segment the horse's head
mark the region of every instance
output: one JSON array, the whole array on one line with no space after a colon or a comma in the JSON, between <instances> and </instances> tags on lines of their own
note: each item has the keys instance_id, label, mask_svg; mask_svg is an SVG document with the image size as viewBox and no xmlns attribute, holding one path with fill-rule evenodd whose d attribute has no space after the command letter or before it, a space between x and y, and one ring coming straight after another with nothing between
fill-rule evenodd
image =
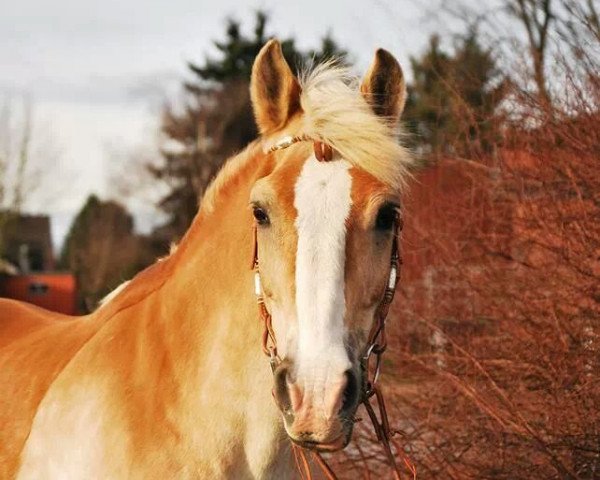
<instances>
[{"instance_id":1,"label":"horse's head","mask_svg":"<svg viewBox=\"0 0 600 480\"><path fill-rule=\"evenodd\" d=\"M395 286L391 264L395 248L395 235L399 223L400 187L405 176L409 156L398 144L395 132L405 99L405 87L401 69L394 57L384 50L378 50L374 62L361 85L352 82L345 70L328 65L318 68L300 82L292 73L277 42L271 41L261 50L253 68L251 89L253 105L265 149L271 149L272 168L253 186L250 202L255 217L258 267L260 274L258 291L271 318L279 362L274 371L274 397L283 414L286 430L293 441L303 446L326 450L342 449L350 439L354 416L362 396L365 378L361 360L366 353L388 285ZM277 150L278 142L287 137L301 136L312 141L298 142L284 149Z\"/></svg>"}]
</instances>

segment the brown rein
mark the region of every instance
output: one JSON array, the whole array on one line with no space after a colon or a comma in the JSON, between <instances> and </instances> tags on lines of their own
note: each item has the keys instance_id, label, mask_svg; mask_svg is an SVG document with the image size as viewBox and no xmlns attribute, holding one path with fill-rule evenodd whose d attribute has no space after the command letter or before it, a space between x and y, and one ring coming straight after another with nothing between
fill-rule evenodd
<instances>
[{"instance_id":1,"label":"brown rein","mask_svg":"<svg viewBox=\"0 0 600 480\"><path fill-rule=\"evenodd\" d=\"M396 461L391 444L395 444L397 451L401 451L392 438L397 432L390 428L383 393L378 384L382 362L382 357L387 347L385 323L400 276L400 267L402 263L399 248L398 237L403 225L402 220L399 216L395 222L390 265L390 273L384 294L375 314L375 321L370 331L367 347L361 361L364 379L361 394L361 401L369 416L378 440L382 445L395 480L401 480L401 471ZM273 373L281 361L278 355L275 335L272 325L272 318L265 305L260 279L258 256L257 225L253 225L253 254L252 267L255 277L255 290L260 316L264 327L262 337L262 349L269 358ZM284 137L269 149L267 153L286 148L295 143L302 141L313 141L315 157L320 161L330 161L334 155L331 146L304 136ZM310 480L312 477L304 449L292 444L297 467ZM318 451L311 451L315 460L328 480L337 480L337 476ZM404 464L416 479L416 469L405 456ZM372 397L376 398L379 418L371 402ZM374 369L369 365L374 356ZM374 373L370 379L372 369Z\"/></svg>"}]
</instances>

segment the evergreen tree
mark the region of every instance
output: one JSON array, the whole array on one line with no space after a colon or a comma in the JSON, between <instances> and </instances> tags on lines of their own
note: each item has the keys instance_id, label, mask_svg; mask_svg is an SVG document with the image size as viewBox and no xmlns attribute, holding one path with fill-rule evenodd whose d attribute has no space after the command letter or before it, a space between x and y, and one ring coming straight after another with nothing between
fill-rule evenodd
<instances>
[{"instance_id":1,"label":"evergreen tree","mask_svg":"<svg viewBox=\"0 0 600 480\"><path fill-rule=\"evenodd\" d=\"M450 96L444 82L448 78L451 67L451 60L448 54L441 50L439 36L435 35L430 37L428 48L420 58L410 57L411 65L413 72L413 83L408 86L408 96L405 114L405 124L415 135L416 143L429 146L434 150L443 143L446 130L451 120Z\"/></svg>"},{"instance_id":2,"label":"evergreen tree","mask_svg":"<svg viewBox=\"0 0 600 480\"><path fill-rule=\"evenodd\" d=\"M79 312L85 313L95 309L98 301L121 283L131 278L134 274L154 261L154 255L147 240L135 234L133 228L133 219L123 206L115 202L109 201L104 202L94 195L90 195L72 223L61 253L60 266L74 273L77 283L77 302Z\"/></svg>"},{"instance_id":3,"label":"evergreen tree","mask_svg":"<svg viewBox=\"0 0 600 480\"><path fill-rule=\"evenodd\" d=\"M201 66L190 62L189 69L193 76L193 80L184 84L186 96L184 108L166 107L163 113L162 130L166 139L162 152L162 163L151 167L152 175L168 184L168 192L158 206L169 215L169 222L160 233L168 239L181 236L187 229L198 209L198 200L225 160L234 153L242 148L257 136L249 95L249 83L252 65L256 56L269 37L266 33L268 18L263 12L257 12L252 36L243 35L240 23L231 19L227 22L225 40L213 42L219 53L218 58L207 58ZM332 56L345 59L346 53L340 49L334 40L328 35L323 39L319 50L304 52L297 49L293 38L283 39L282 48L288 62L296 69L313 60L317 62Z\"/></svg>"},{"instance_id":4,"label":"evergreen tree","mask_svg":"<svg viewBox=\"0 0 600 480\"><path fill-rule=\"evenodd\" d=\"M491 50L483 48L479 42L476 30L471 29L466 35L460 38L452 54L443 51L438 37L434 35L430 39L428 48L420 58L411 58L411 64L414 76L413 82L410 86L405 117L408 128L415 134L413 141L425 151L435 154L451 154L461 156L476 157L489 150L500 124L498 106L504 97L504 81L497 68Z\"/></svg>"}]
</instances>

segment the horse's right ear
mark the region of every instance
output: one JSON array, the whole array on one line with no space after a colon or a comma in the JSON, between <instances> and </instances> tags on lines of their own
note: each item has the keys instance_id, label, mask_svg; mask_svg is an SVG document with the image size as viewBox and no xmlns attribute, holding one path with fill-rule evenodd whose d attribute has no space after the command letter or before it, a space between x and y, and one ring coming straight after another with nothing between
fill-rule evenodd
<instances>
[{"instance_id":1,"label":"horse's right ear","mask_svg":"<svg viewBox=\"0 0 600 480\"><path fill-rule=\"evenodd\" d=\"M258 128L261 134L268 134L284 127L293 114L300 110L300 84L292 72L283 55L280 43L272 38L260 51L253 65L251 80L251 99Z\"/></svg>"}]
</instances>

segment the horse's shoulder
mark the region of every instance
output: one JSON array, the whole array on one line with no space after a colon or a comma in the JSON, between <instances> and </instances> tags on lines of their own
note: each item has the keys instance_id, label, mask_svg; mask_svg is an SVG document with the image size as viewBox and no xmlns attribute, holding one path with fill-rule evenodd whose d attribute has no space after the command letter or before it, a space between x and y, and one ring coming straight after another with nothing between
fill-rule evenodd
<instances>
[{"instance_id":1,"label":"horse's shoulder","mask_svg":"<svg viewBox=\"0 0 600 480\"><path fill-rule=\"evenodd\" d=\"M135 320L143 307L146 298L161 287L173 269L171 262L163 261L147 269L106 304L87 317L68 317L14 301L0 300L0 478L12 478L19 468L21 453L28 440L35 417L44 412L43 406L52 407L58 404L49 400L60 397L73 385L78 386L82 379L92 379L100 385L104 382L115 382L117 377L128 376L126 370L137 350L132 347L136 341L138 330ZM61 418L61 413L47 411L47 417ZM100 395L107 401L118 400L107 395ZM74 389L80 393L84 387Z\"/></svg>"}]
</instances>

